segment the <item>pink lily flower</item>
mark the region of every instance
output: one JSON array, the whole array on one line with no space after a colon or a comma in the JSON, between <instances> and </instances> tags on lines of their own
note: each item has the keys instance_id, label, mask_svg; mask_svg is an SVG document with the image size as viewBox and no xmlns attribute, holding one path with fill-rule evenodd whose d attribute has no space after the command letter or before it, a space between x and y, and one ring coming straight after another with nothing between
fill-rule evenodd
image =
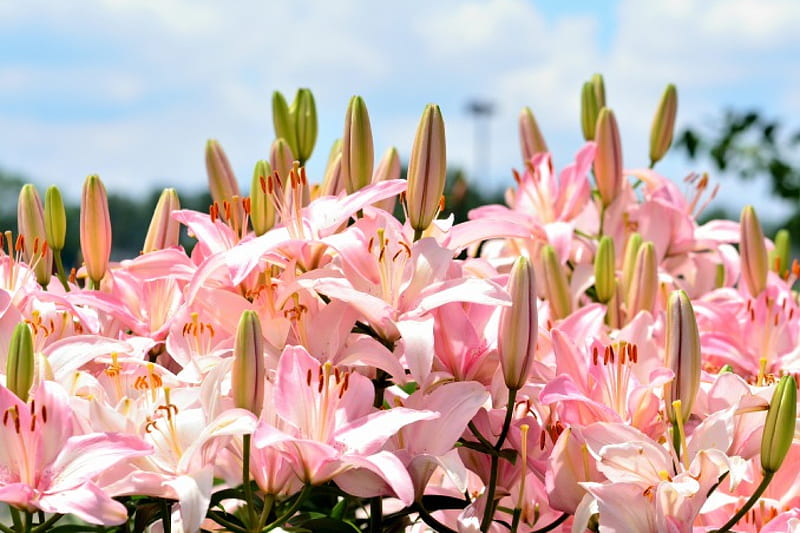
<instances>
[{"instance_id":1,"label":"pink lily flower","mask_svg":"<svg viewBox=\"0 0 800 533\"><path fill-rule=\"evenodd\" d=\"M152 453L152 448L138 437L114 433L76 434L68 396L58 384L44 381L34 392L29 404L24 403L5 387L0 385L0 408L3 418L0 428L0 501L28 510L38 509L48 513L73 514L90 523L109 525L123 523L127 518L127 511L96 483L97 477L123 460Z\"/></svg>"}]
</instances>

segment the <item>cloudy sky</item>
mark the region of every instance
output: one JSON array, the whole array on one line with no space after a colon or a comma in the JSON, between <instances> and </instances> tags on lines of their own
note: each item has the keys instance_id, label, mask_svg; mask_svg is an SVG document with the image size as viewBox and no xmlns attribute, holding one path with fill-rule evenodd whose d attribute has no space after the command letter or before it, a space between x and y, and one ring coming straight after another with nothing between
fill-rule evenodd
<instances>
[{"instance_id":1,"label":"cloudy sky","mask_svg":"<svg viewBox=\"0 0 800 533\"><path fill-rule=\"evenodd\" d=\"M525 104L533 108L559 167L569 162L581 144L578 97L581 83L597 71L605 74L608 101L620 120L626 167L645 165L650 121L664 86L672 81L679 89L679 124L709 124L724 108L759 109L796 127L800 110L800 2L793 0L673 0L666 2L572 0L568 2L511 0L374 2L351 0L256 1L140 0L90 0L67 2L29 0L0 3L0 168L24 174L39 185L58 184L74 199L86 174L99 173L112 191L135 194L166 186L198 190L206 181L202 150L208 137L220 140L242 182L247 182L255 160L266 157L273 135L270 114L270 95L276 88L291 97L298 86L313 89L320 116L320 135L309 169L319 180L330 143L341 134L345 107L351 94L364 96L371 116L377 154L393 144L407 158L419 114L427 102L438 102L446 119L449 163L466 168L473 183L502 188L511 183L510 168L519 166L516 115ZM473 99L492 101L496 109L489 127L489 148L476 150L475 125L465 106ZM753 200L765 207L766 195L725 179L722 200L734 210ZM674 154L659 168L678 180L690 170L708 169Z\"/></svg>"}]
</instances>

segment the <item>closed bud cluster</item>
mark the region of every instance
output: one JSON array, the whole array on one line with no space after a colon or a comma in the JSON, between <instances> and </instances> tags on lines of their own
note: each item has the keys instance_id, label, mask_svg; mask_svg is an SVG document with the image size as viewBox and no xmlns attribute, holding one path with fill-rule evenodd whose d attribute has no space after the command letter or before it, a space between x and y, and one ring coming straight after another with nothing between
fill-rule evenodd
<instances>
[{"instance_id":1,"label":"closed bud cluster","mask_svg":"<svg viewBox=\"0 0 800 533\"><path fill-rule=\"evenodd\" d=\"M766 287L768 270L768 258L762 229L753 207L748 205L743 208L740 218L740 241L741 275L746 284L750 294L754 297L758 296Z\"/></svg>"},{"instance_id":2,"label":"closed bud cluster","mask_svg":"<svg viewBox=\"0 0 800 533\"><path fill-rule=\"evenodd\" d=\"M176 189L170 188L165 188L162 192L158 201L151 220L142 250L142 253L148 253L153 251L165 249L179 245L180 224L172 217L172 213L181 209L180 202Z\"/></svg>"},{"instance_id":3,"label":"closed bud cluster","mask_svg":"<svg viewBox=\"0 0 800 533\"><path fill-rule=\"evenodd\" d=\"M515 261L510 274L507 288L511 298L511 306L503 308L500 315L498 343L498 350L505 383L509 389L518 390L526 383L534 357L538 335L538 315L534 271L529 259L523 256Z\"/></svg>"},{"instance_id":4,"label":"closed bud cluster","mask_svg":"<svg viewBox=\"0 0 800 533\"><path fill-rule=\"evenodd\" d=\"M408 183L406 205L410 226L419 234L427 229L438 214L441 196L444 190L446 175L446 147L444 122L439 107L430 103L424 111L417 129L408 167Z\"/></svg>"},{"instance_id":5,"label":"closed bud cluster","mask_svg":"<svg viewBox=\"0 0 800 533\"><path fill-rule=\"evenodd\" d=\"M548 152L548 148L532 111L529 107L525 107L521 112L519 118L519 133L520 145L523 161L526 165L532 157L538 153Z\"/></svg>"},{"instance_id":6,"label":"closed bud cluster","mask_svg":"<svg viewBox=\"0 0 800 533\"><path fill-rule=\"evenodd\" d=\"M361 189L370 183L372 177L374 161L374 151L372 131L369 116L365 102L360 96L353 96L350 101L346 113L344 131L342 142L342 162L341 166L344 183L347 193L351 194Z\"/></svg>"},{"instance_id":7,"label":"closed bud cluster","mask_svg":"<svg viewBox=\"0 0 800 533\"><path fill-rule=\"evenodd\" d=\"M85 180L82 194L80 216L80 233L81 249L88 277L97 285L102 279L107 271L110 257L112 237L110 217L106 189L99 177L95 175L89 175Z\"/></svg>"},{"instance_id":8,"label":"closed bud cluster","mask_svg":"<svg viewBox=\"0 0 800 533\"><path fill-rule=\"evenodd\" d=\"M236 407L248 410L259 416L263 407L265 386L264 341L260 320L257 313L251 310L246 310L242 314L235 334L233 364L231 379L231 385L234 402Z\"/></svg>"},{"instance_id":9,"label":"closed bud cluster","mask_svg":"<svg viewBox=\"0 0 800 533\"><path fill-rule=\"evenodd\" d=\"M666 319L665 366L673 371L675 378L664 386L664 398L667 417L674 425L676 421L676 414L673 408L673 403L676 399L681 401L681 412L683 424L687 421L699 389L701 372L701 356L699 332L693 308L687 294L681 290L675 290L669 297L667 305Z\"/></svg>"}]
</instances>

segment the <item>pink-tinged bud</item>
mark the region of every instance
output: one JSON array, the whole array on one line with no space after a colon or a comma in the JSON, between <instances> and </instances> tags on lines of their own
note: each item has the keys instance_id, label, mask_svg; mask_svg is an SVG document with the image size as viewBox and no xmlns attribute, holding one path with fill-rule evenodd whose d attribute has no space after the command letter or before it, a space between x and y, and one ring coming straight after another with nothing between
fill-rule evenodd
<instances>
[{"instance_id":1,"label":"pink-tinged bud","mask_svg":"<svg viewBox=\"0 0 800 533\"><path fill-rule=\"evenodd\" d=\"M46 227L43 206L37 190L32 184L26 184L21 189L18 200L18 233L23 236L24 245L23 249L26 262L34 269L37 281L41 286L46 287L50 280L52 271L52 253L47 245Z\"/></svg>"},{"instance_id":2,"label":"pink-tinged bud","mask_svg":"<svg viewBox=\"0 0 800 533\"><path fill-rule=\"evenodd\" d=\"M430 103L424 110L417 130L409 161L406 205L410 226L419 234L425 231L438 214L441 199L444 189L446 177L446 146L444 122L439 107Z\"/></svg>"},{"instance_id":3,"label":"pink-tinged bud","mask_svg":"<svg viewBox=\"0 0 800 533\"><path fill-rule=\"evenodd\" d=\"M623 169L622 150L618 126L613 111L607 108L602 108L597 119L595 138L597 145L597 150L593 165L597 185L603 205L608 207L621 191L623 180Z\"/></svg>"},{"instance_id":4,"label":"pink-tinged bud","mask_svg":"<svg viewBox=\"0 0 800 533\"><path fill-rule=\"evenodd\" d=\"M55 186L51 186L46 190L44 211L45 221L45 228L48 246L52 251L61 251L64 247L66 232L66 214L60 190Z\"/></svg>"},{"instance_id":5,"label":"pink-tinged bud","mask_svg":"<svg viewBox=\"0 0 800 533\"><path fill-rule=\"evenodd\" d=\"M595 281L595 288L598 301L605 303L611 300L616 291L616 267L614 243L612 239L608 236L603 236L600 241L594 263Z\"/></svg>"},{"instance_id":6,"label":"pink-tinged bud","mask_svg":"<svg viewBox=\"0 0 800 533\"><path fill-rule=\"evenodd\" d=\"M750 294L754 297L758 296L767 286L768 258L762 229L753 207L749 205L743 208L740 217L740 243L741 275L746 284Z\"/></svg>"},{"instance_id":7,"label":"pink-tinged bud","mask_svg":"<svg viewBox=\"0 0 800 533\"><path fill-rule=\"evenodd\" d=\"M701 357L700 342L697 324L692 305L686 293L682 290L676 290L670 294L667 305L666 316L665 365L671 369L675 375L674 379L664 386L664 398L667 417L673 424L677 423L673 402L677 400L681 402L682 423L687 422L699 388L701 372Z\"/></svg>"},{"instance_id":8,"label":"pink-tinged bud","mask_svg":"<svg viewBox=\"0 0 800 533\"><path fill-rule=\"evenodd\" d=\"M555 319L561 319L567 317L571 312L571 298L567 276L558 258L552 245L548 245L543 246L541 253L542 268L544 279L545 293L550 306L551 317Z\"/></svg>"},{"instance_id":9,"label":"pink-tinged bud","mask_svg":"<svg viewBox=\"0 0 800 533\"><path fill-rule=\"evenodd\" d=\"M652 312L658 291L658 267L654 245L650 240L641 245L637 254L629 286L627 287L626 304L627 316L629 320L640 311Z\"/></svg>"},{"instance_id":10,"label":"pink-tinged bud","mask_svg":"<svg viewBox=\"0 0 800 533\"><path fill-rule=\"evenodd\" d=\"M238 184L227 157L221 146L217 141L212 139L207 142L205 152L205 156L210 192L213 201L221 205L225 202L232 202L233 196L241 197ZM236 221L241 219L241 213L237 213Z\"/></svg>"},{"instance_id":11,"label":"pink-tinged bud","mask_svg":"<svg viewBox=\"0 0 800 533\"><path fill-rule=\"evenodd\" d=\"M255 166L252 179L250 191L250 218L254 231L257 236L263 235L273 227L275 222L275 208L274 201L267 189L267 181L272 174L272 171L269 163L263 160L259 160Z\"/></svg>"},{"instance_id":12,"label":"pink-tinged bud","mask_svg":"<svg viewBox=\"0 0 800 533\"><path fill-rule=\"evenodd\" d=\"M623 292L626 294L630 286L633 275L634 267L636 263L636 259L639 249L643 243L643 239L639 233L634 233L629 236L625 247L623 259L621 284Z\"/></svg>"},{"instance_id":13,"label":"pink-tinged bud","mask_svg":"<svg viewBox=\"0 0 800 533\"><path fill-rule=\"evenodd\" d=\"M779 469L792 445L796 429L797 385L794 377L790 375L784 375L778 383L772 397L763 430L760 456L762 468L765 473L774 473Z\"/></svg>"},{"instance_id":14,"label":"pink-tinged bud","mask_svg":"<svg viewBox=\"0 0 800 533\"><path fill-rule=\"evenodd\" d=\"M320 194L335 196L346 189L345 187L341 169L342 163L342 156L341 152L338 152L329 163L326 169L321 186Z\"/></svg>"},{"instance_id":15,"label":"pink-tinged bud","mask_svg":"<svg viewBox=\"0 0 800 533\"><path fill-rule=\"evenodd\" d=\"M657 110L651 127L650 144L650 154L651 166L662 159L670 147L673 139L674 128L677 111L677 91L675 85L669 84L663 94Z\"/></svg>"},{"instance_id":16,"label":"pink-tinged bud","mask_svg":"<svg viewBox=\"0 0 800 533\"><path fill-rule=\"evenodd\" d=\"M372 183L375 184L383 181L400 179L401 173L401 166L397 148L391 147L385 152L373 174ZM391 197L375 203L374 206L383 209L389 213L393 213L396 202L396 197Z\"/></svg>"},{"instance_id":17,"label":"pink-tinged bud","mask_svg":"<svg viewBox=\"0 0 800 533\"><path fill-rule=\"evenodd\" d=\"M86 178L83 188L80 215L80 232L81 250L89 278L97 287L107 271L111 252L112 235L109 210L106 190L98 175L91 175Z\"/></svg>"},{"instance_id":18,"label":"pink-tinged bud","mask_svg":"<svg viewBox=\"0 0 800 533\"><path fill-rule=\"evenodd\" d=\"M32 334L26 322L19 322L13 331L9 347L6 369L6 385L8 389L23 401L27 401L29 392L34 380L34 351Z\"/></svg>"},{"instance_id":19,"label":"pink-tinged bud","mask_svg":"<svg viewBox=\"0 0 800 533\"><path fill-rule=\"evenodd\" d=\"M594 140L596 132L596 127L598 116L600 109L598 105L595 88L592 82L585 82L582 88L581 95L581 123L584 139L588 141Z\"/></svg>"},{"instance_id":20,"label":"pink-tinged bud","mask_svg":"<svg viewBox=\"0 0 800 533\"><path fill-rule=\"evenodd\" d=\"M368 111L364 100L359 96L353 96L350 101L346 113L344 131L342 141L342 159L341 168L347 194L352 194L369 184L372 177L374 161L374 152L373 139Z\"/></svg>"},{"instance_id":21,"label":"pink-tinged bud","mask_svg":"<svg viewBox=\"0 0 800 533\"><path fill-rule=\"evenodd\" d=\"M523 161L526 164L535 154L540 153L547 152L548 148L532 111L529 107L525 107L521 112L519 118L519 133L520 145Z\"/></svg>"},{"instance_id":22,"label":"pink-tinged bud","mask_svg":"<svg viewBox=\"0 0 800 533\"><path fill-rule=\"evenodd\" d=\"M259 416L263 406L265 382L264 345L264 339L258 314L251 310L247 310L242 313L236 332L234 343L234 357L231 378L231 385L234 402L236 407L248 410Z\"/></svg>"},{"instance_id":23,"label":"pink-tinged bud","mask_svg":"<svg viewBox=\"0 0 800 533\"><path fill-rule=\"evenodd\" d=\"M162 192L159 198L150 223L143 247L142 253L148 253L153 251L165 249L179 245L180 227L180 223L172 217L172 213L181 209L180 202L176 189L171 188L165 188Z\"/></svg>"},{"instance_id":24,"label":"pink-tinged bud","mask_svg":"<svg viewBox=\"0 0 800 533\"><path fill-rule=\"evenodd\" d=\"M501 310L499 325L498 350L505 383L509 389L517 390L523 387L527 381L534 358L538 334L538 321L536 291L533 267L527 257L521 256L515 261L510 274L507 288L512 300L511 306L505 307Z\"/></svg>"},{"instance_id":25,"label":"pink-tinged bud","mask_svg":"<svg viewBox=\"0 0 800 533\"><path fill-rule=\"evenodd\" d=\"M270 150L270 162L272 170L277 173L281 181L282 188L286 187L295 158L292 149L286 140L282 138L278 138L273 143Z\"/></svg>"}]
</instances>

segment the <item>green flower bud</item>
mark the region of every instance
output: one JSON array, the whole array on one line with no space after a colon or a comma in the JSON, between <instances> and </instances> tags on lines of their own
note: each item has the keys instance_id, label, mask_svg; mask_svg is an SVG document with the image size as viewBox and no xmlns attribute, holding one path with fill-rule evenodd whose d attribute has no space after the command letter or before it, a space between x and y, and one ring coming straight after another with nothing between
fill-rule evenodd
<instances>
[{"instance_id":1,"label":"green flower bud","mask_svg":"<svg viewBox=\"0 0 800 533\"><path fill-rule=\"evenodd\" d=\"M526 106L521 112L519 118L519 134L522 157L525 164L537 153L547 152L548 148L534 116L530 108Z\"/></svg>"},{"instance_id":2,"label":"green flower bud","mask_svg":"<svg viewBox=\"0 0 800 533\"><path fill-rule=\"evenodd\" d=\"M633 233L628 238L625 249L623 258L622 283L622 289L625 294L630 286L637 255L643 241L641 235L637 233Z\"/></svg>"},{"instance_id":3,"label":"green flower bud","mask_svg":"<svg viewBox=\"0 0 800 533\"><path fill-rule=\"evenodd\" d=\"M652 164L662 159L671 145L673 137L675 121L677 112L677 93L675 85L669 84L665 90L658 107L651 127L650 144L650 159Z\"/></svg>"},{"instance_id":4,"label":"green flower bud","mask_svg":"<svg viewBox=\"0 0 800 533\"><path fill-rule=\"evenodd\" d=\"M61 251L64 247L66 231L66 214L60 190L55 186L51 186L46 190L44 211L45 219L45 229L48 245L51 250L57 251Z\"/></svg>"},{"instance_id":5,"label":"green flower bud","mask_svg":"<svg viewBox=\"0 0 800 533\"><path fill-rule=\"evenodd\" d=\"M791 236L789 231L785 229L780 229L776 234L774 240L774 248L768 253L768 263L773 271L782 276L789 270L789 261L791 253Z\"/></svg>"},{"instance_id":6,"label":"green flower bud","mask_svg":"<svg viewBox=\"0 0 800 533\"><path fill-rule=\"evenodd\" d=\"M541 253L542 267L546 296L550 306L551 317L554 319L563 319L571 313L571 301L568 278L558 258L552 245L549 244L542 247Z\"/></svg>"},{"instance_id":7,"label":"green flower bud","mask_svg":"<svg viewBox=\"0 0 800 533\"><path fill-rule=\"evenodd\" d=\"M753 207L748 205L743 208L740 218L740 239L741 275L753 297L758 296L767 286L768 258L762 229Z\"/></svg>"},{"instance_id":8,"label":"green flower bud","mask_svg":"<svg viewBox=\"0 0 800 533\"><path fill-rule=\"evenodd\" d=\"M19 234L23 236L23 251L26 262L33 268L37 281L41 286L46 287L50 281L52 270L52 252L48 249L47 242L44 211L40 197L35 187L31 184L26 184L21 189L18 200L18 210L17 217Z\"/></svg>"},{"instance_id":9,"label":"green flower bud","mask_svg":"<svg viewBox=\"0 0 800 533\"><path fill-rule=\"evenodd\" d=\"M257 236L263 235L274 226L275 220L275 208L272 197L269 193L268 188L268 181L272 173L270 165L267 161L260 160L255 164L250 191L250 219L254 230Z\"/></svg>"},{"instance_id":10,"label":"green flower bud","mask_svg":"<svg viewBox=\"0 0 800 533\"><path fill-rule=\"evenodd\" d=\"M180 223L172 217L172 213L181 209L180 202L176 189L170 188L165 188L162 192L159 198L153 214L143 246L142 253L148 253L154 251L173 247L179 245L180 227Z\"/></svg>"},{"instance_id":11,"label":"green flower bud","mask_svg":"<svg viewBox=\"0 0 800 533\"><path fill-rule=\"evenodd\" d=\"M658 267L654 245L650 240L642 244L638 251L629 287L627 287L626 304L627 316L629 320L640 311L652 312L658 291Z\"/></svg>"},{"instance_id":12,"label":"green flower bud","mask_svg":"<svg viewBox=\"0 0 800 533\"><path fill-rule=\"evenodd\" d=\"M590 141L595 139L597 121L600 108L598 104L594 85L590 82L584 82L581 93L581 123L584 139Z\"/></svg>"},{"instance_id":13,"label":"green flower bud","mask_svg":"<svg viewBox=\"0 0 800 533\"><path fill-rule=\"evenodd\" d=\"M685 423L688 419L700 385L701 365L701 357L699 333L693 308L687 294L681 290L672 291L667 304L666 321L665 366L671 369L676 377L664 386L664 398L667 416L672 423L676 424L676 414L673 408L673 403L676 399L681 401L682 422Z\"/></svg>"},{"instance_id":14,"label":"green flower bud","mask_svg":"<svg viewBox=\"0 0 800 533\"><path fill-rule=\"evenodd\" d=\"M791 446L795 434L797 401L797 387L794 376L786 375L781 378L776 387L771 400L764 427L761 446L761 461L762 469L767 473L774 473L779 469Z\"/></svg>"},{"instance_id":15,"label":"green flower bud","mask_svg":"<svg viewBox=\"0 0 800 533\"><path fill-rule=\"evenodd\" d=\"M234 343L234 355L231 379L232 392L235 406L239 408L246 409L259 416L263 407L265 383L264 342L260 320L257 313L251 310L247 310L242 313L236 332Z\"/></svg>"},{"instance_id":16,"label":"green flower bud","mask_svg":"<svg viewBox=\"0 0 800 533\"><path fill-rule=\"evenodd\" d=\"M592 76L591 81L594 89L596 102L599 109L606 107L606 98L604 82L603 75L596 73Z\"/></svg>"},{"instance_id":17,"label":"green flower bud","mask_svg":"<svg viewBox=\"0 0 800 533\"><path fill-rule=\"evenodd\" d=\"M597 144L597 151L593 165L597 187L604 207L610 205L621 191L623 182L623 170L622 149L617 122L613 112L607 108L602 108L599 113L596 125L595 140Z\"/></svg>"},{"instance_id":18,"label":"green flower bud","mask_svg":"<svg viewBox=\"0 0 800 533\"><path fill-rule=\"evenodd\" d=\"M410 224L416 233L424 232L437 216L446 180L446 143L444 122L439 107L430 103L425 108L417 129L408 167L408 186L406 196L406 207Z\"/></svg>"},{"instance_id":19,"label":"green flower bud","mask_svg":"<svg viewBox=\"0 0 800 533\"><path fill-rule=\"evenodd\" d=\"M510 273L507 287L512 301L510 306L502 308L499 321L498 352L506 386L510 389L517 390L523 387L527 381L534 358L538 332L538 314L534 271L529 259L521 255L515 262Z\"/></svg>"},{"instance_id":20,"label":"green flower bud","mask_svg":"<svg viewBox=\"0 0 800 533\"><path fill-rule=\"evenodd\" d=\"M109 263L112 239L112 234L106 189L97 175L91 175L86 178L83 188L80 213L80 232L81 250L89 279L98 285L104 276Z\"/></svg>"},{"instance_id":21,"label":"green flower bud","mask_svg":"<svg viewBox=\"0 0 800 533\"><path fill-rule=\"evenodd\" d=\"M289 112L293 115L294 121L294 130L296 137L296 145L291 149L296 155L302 166L309 159L312 153L316 142L318 130L318 123L316 107L313 95L309 89L305 88L298 90Z\"/></svg>"},{"instance_id":22,"label":"green flower bud","mask_svg":"<svg viewBox=\"0 0 800 533\"><path fill-rule=\"evenodd\" d=\"M603 236L600 241L594 263L595 281L595 288L598 300L603 303L610 301L616 290L616 274L614 241L608 236Z\"/></svg>"},{"instance_id":23,"label":"green flower bud","mask_svg":"<svg viewBox=\"0 0 800 533\"><path fill-rule=\"evenodd\" d=\"M347 193L352 194L369 184L372 177L374 161L374 154L373 139L368 111L364 100L359 96L353 96L350 101L346 113L344 131L342 142L342 175Z\"/></svg>"},{"instance_id":24,"label":"green flower bud","mask_svg":"<svg viewBox=\"0 0 800 533\"><path fill-rule=\"evenodd\" d=\"M19 322L13 331L8 353L6 370L7 382L7 388L23 401L27 401L29 392L34 380L34 357L33 338L29 326L24 322Z\"/></svg>"},{"instance_id":25,"label":"green flower bud","mask_svg":"<svg viewBox=\"0 0 800 533\"><path fill-rule=\"evenodd\" d=\"M297 141L297 134L295 130L295 122L293 119L292 114L284 96L278 91L274 91L272 98L272 107L273 125L276 138L284 138L289 145L293 154L298 152Z\"/></svg>"}]
</instances>

